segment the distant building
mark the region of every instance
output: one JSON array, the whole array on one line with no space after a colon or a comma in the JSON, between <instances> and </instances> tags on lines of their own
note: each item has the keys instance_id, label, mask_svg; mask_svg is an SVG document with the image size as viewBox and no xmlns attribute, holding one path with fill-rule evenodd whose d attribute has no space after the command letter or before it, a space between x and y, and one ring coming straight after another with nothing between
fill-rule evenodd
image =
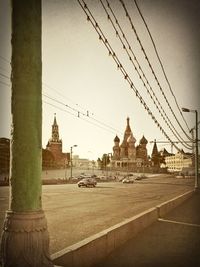
<instances>
[{"instance_id":1,"label":"distant building","mask_svg":"<svg viewBox=\"0 0 200 267\"><path fill-rule=\"evenodd\" d=\"M160 168L166 168L166 157L172 156L175 154L169 153L164 147L162 150L161 149L159 153L160 157Z\"/></svg>"},{"instance_id":2,"label":"distant building","mask_svg":"<svg viewBox=\"0 0 200 267\"><path fill-rule=\"evenodd\" d=\"M146 138L143 136L137 146L135 145L136 141L135 137L133 135L130 125L130 120L131 119L127 118L127 123L126 128L124 133L124 137L122 142L120 146L120 140L118 136L116 135L114 139L113 154L112 156L110 165L114 168L126 168L130 170L134 170L135 168L142 167L147 167L149 163L147 149L146 147L148 142Z\"/></svg>"},{"instance_id":3,"label":"distant building","mask_svg":"<svg viewBox=\"0 0 200 267\"><path fill-rule=\"evenodd\" d=\"M73 160L72 162L73 166L77 168L90 170L95 169L99 166L98 165L96 161L87 159L85 158L81 158L77 155L75 155L73 156Z\"/></svg>"},{"instance_id":4,"label":"distant building","mask_svg":"<svg viewBox=\"0 0 200 267\"><path fill-rule=\"evenodd\" d=\"M87 159L83 159L79 158L79 157L78 155L74 155L73 157L73 161L72 162L74 167L86 169L90 168L89 167L89 163L91 162Z\"/></svg>"},{"instance_id":5,"label":"distant building","mask_svg":"<svg viewBox=\"0 0 200 267\"><path fill-rule=\"evenodd\" d=\"M167 156L165 158L165 163L168 171L171 172L181 172L185 169L189 169L188 168L192 169L193 167L193 154L189 153L186 153L182 150L173 155Z\"/></svg>"},{"instance_id":6,"label":"distant building","mask_svg":"<svg viewBox=\"0 0 200 267\"><path fill-rule=\"evenodd\" d=\"M151 162L150 166L151 168L151 172L167 172L167 168L166 166L165 159L167 156L171 156L172 154L168 152L165 148L159 151L158 150L156 141L155 139L151 155Z\"/></svg>"},{"instance_id":7,"label":"distant building","mask_svg":"<svg viewBox=\"0 0 200 267\"><path fill-rule=\"evenodd\" d=\"M152 152L151 157L151 163L152 167L160 167L160 158L161 160L160 153L158 151L157 145L155 140L154 142L153 148Z\"/></svg>"},{"instance_id":8,"label":"distant building","mask_svg":"<svg viewBox=\"0 0 200 267\"><path fill-rule=\"evenodd\" d=\"M56 162L54 157L51 151L50 151L46 149L42 149L42 168L45 169L49 169L56 168Z\"/></svg>"},{"instance_id":9,"label":"distant building","mask_svg":"<svg viewBox=\"0 0 200 267\"><path fill-rule=\"evenodd\" d=\"M2 181L2 179L4 180L8 179L10 163L10 139L6 138L0 138L0 176Z\"/></svg>"},{"instance_id":10,"label":"distant building","mask_svg":"<svg viewBox=\"0 0 200 267\"><path fill-rule=\"evenodd\" d=\"M62 141L59 137L59 128L56 119L56 114L54 114L54 119L52 127L52 133L51 137L48 142L46 148L52 155L53 157L48 153L47 152L43 152L45 159L43 159L43 162L46 162L46 157L48 157L50 161L54 164L55 164L55 167L59 168L63 168L69 165L70 157L70 153L63 153L62 150Z\"/></svg>"}]
</instances>

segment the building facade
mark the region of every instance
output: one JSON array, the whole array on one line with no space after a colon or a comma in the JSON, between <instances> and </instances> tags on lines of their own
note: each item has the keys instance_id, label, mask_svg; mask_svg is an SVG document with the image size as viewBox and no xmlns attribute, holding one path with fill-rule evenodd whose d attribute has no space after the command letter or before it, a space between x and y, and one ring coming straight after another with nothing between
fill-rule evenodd
<instances>
[{"instance_id":1,"label":"building facade","mask_svg":"<svg viewBox=\"0 0 200 267\"><path fill-rule=\"evenodd\" d=\"M48 142L46 146L46 150L50 152L53 156L52 160L53 158L54 160L56 169L57 168L64 168L68 166L70 161L70 153L63 153L62 150L62 141L59 137L59 129L56 118L56 114L54 114L54 119L52 127L52 132L51 137ZM43 152L45 156L45 154L49 155L49 153L45 153ZM44 162L46 161L44 160L43 160Z\"/></svg>"},{"instance_id":2,"label":"building facade","mask_svg":"<svg viewBox=\"0 0 200 267\"><path fill-rule=\"evenodd\" d=\"M165 164L169 172L181 172L185 169L194 169L193 158L194 160L193 154L189 153L185 153L184 151L180 151L175 154L168 156L165 157Z\"/></svg>"},{"instance_id":3,"label":"building facade","mask_svg":"<svg viewBox=\"0 0 200 267\"><path fill-rule=\"evenodd\" d=\"M139 142L139 143L136 147L136 139L133 134L130 125L130 120L128 116L127 121L127 123L122 143L120 145L120 140L117 134L114 140L113 153L110 164L112 168L126 168L132 171L139 167L147 167L149 163L148 158L147 148L146 147L148 142L146 138L143 136Z\"/></svg>"},{"instance_id":4,"label":"building facade","mask_svg":"<svg viewBox=\"0 0 200 267\"><path fill-rule=\"evenodd\" d=\"M0 138L0 180L8 180L10 164L10 139L1 137L3 138Z\"/></svg>"}]
</instances>

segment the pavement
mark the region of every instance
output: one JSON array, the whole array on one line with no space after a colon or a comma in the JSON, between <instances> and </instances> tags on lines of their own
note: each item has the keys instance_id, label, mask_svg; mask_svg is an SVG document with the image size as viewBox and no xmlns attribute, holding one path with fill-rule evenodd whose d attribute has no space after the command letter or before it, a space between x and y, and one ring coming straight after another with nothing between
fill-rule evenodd
<instances>
[{"instance_id":1,"label":"pavement","mask_svg":"<svg viewBox=\"0 0 200 267\"><path fill-rule=\"evenodd\" d=\"M94 267L170 267L200 267L200 192L196 192L191 198L187 200L179 206L144 230L132 239L128 241L121 247L115 250L111 254Z\"/></svg>"}]
</instances>

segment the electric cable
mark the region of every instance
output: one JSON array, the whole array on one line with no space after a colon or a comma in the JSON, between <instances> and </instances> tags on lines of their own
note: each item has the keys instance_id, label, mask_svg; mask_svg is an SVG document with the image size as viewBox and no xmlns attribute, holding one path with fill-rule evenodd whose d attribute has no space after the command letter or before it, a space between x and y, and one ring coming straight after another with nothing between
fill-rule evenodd
<instances>
[{"instance_id":1,"label":"electric cable","mask_svg":"<svg viewBox=\"0 0 200 267\"><path fill-rule=\"evenodd\" d=\"M154 91L144 73L131 47L120 25L108 0L106 0L108 8L109 8L115 20L115 21L118 26L123 37L126 41L127 44L136 62L137 62L138 68L137 67L134 63L130 54L127 49L127 48L120 35L115 26L113 21L104 4L102 0L100 0L100 2L106 14L108 19L111 23L114 30L121 43L123 48L126 52L129 59L133 65L134 69L137 73L140 79L142 80L143 84L155 105L162 118L167 125L173 133L176 138L179 139L179 138L183 140L181 136L177 131L166 113L163 108ZM146 83L148 84L149 88L148 90ZM144 82L143 78L144 76L145 80ZM140 73L141 71L142 75ZM187 147L187 148L191 149L188 147Z\"/></svg>"},{"instance_id":2,"label":"electric cable","mask_svg":"<svg viewBox=\"0 0 200 267\"><path fill-rule=\"evenodd\" d=\"M88 21L91 23L98 35L100 40L101 40L106 47L108 51L110 56L112 56L113 59L117 65L118 69L122 72L123 75L125 80L129 83L131 88L135 93L137 98L138 98L145 109L151 117L155 123L168 140L171 142L171 140L160 124L155 117L140 94L139 93L125 69L118 58L116 54L112 48L108 40L103 33L99 25L92 14L85 2L84 0L77 0L82 9L86 15ZM175 145L173 146L175 146L177 150L181 150Z\"/></svg>"},{"instance_id":3,"label":"electric cable","mask_svg":"<svg viewBox=\"0 0 200 267\"><path fill-rule=\"evenodd\" d=\"M116 133L116 132L120 133L120 131L114 128L109 125L102 122L94 118L89 116L89 113L84 113L79 110L74 108L67 104L61 101L54 98L43 93L42 95L47 98L61 105L66 107L67 108L71 109L72 111L76 112L76 116L79 118L83 118L79 115L81 115L90 119L91 119L105 127L110 129L111 131L112 129L112 132Z\"/></svg>"},{"instance_id":4,"label":"electric cable","mask_svg":"<svg viewBox=\"0 0 200 267\"><path fill-rule=\"evenodd\" d=\"M51 106L53 106L53 107L58 109L71 115L77 118L77 116L77 115L73 113L59 107L55 105L44 100L42 102ZM90 121L85 119L86 118L80 117L78 117L80 119L87 122L88 123L93 125L104 130L113 133L111 134L115 133L117 133L113 131L101 126L98 124L96 124Z\"/></svg>"},{"instance_id":5,"label":"electric cable","mask_svg":"<svg viewBox=\"0 0 200 267\"><path fill-rule=\"evenodd\" d=\"M188 125L179 106L178 103L177 99L174 93L173 92L171 85L167 76L166 72L164 68L164 66L158 53L158 51L156 47L156 45L153 38L149 28L140 9L136 0L134 0L134 2L141 17L143 21L148 33L151 40L157 57L161 67L163 73L169 88L171 93L174 98L176 105L185 123L188 129L189 130L190 130Z\"/></svg>"},{"instance_id":6,"label":"electric cable","mask_svg":"<svg viewBox=\"0 0 200 267\"><path fill-rule=\"evenodd\" d=\"M145 50L142 44L138 34L133 23L128 11L125 4L123 0L119 0L123 7L124 8L125 14L129 21L131 26L131 28L136 36L138 43L139 41L140 46L145 58L146 59L154 77L161 92L169 108L177 122L180 127L185 135L186 135L188 139L192 139L191 138L186 132L183 128L176 116L165 94L159 82L157 77L149 60Z\"/></svg>"}]
</instances>

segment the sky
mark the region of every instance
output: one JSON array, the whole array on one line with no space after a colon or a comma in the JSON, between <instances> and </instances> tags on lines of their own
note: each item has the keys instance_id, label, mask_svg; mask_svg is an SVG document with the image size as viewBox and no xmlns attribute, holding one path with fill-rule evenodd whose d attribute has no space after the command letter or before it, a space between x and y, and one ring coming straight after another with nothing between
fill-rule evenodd
<instances>
[{"instance_id":1,"label":"sky","mask_svg":"<svg viewBox=\"0 0 200 267\"><path fill-rule=\"evenodd\" d=\"M137 145L144 134L148 142L148 154L151 155L153 145L150 141L155 139L159 142L168 141L148 114L109 54L106 48L80 6L77 0L43 0L42 5L42 68L43 112L42 141L44 149L51 135L51 129L55 112L59 129L60 137L63 142L63 152L69 152L71 146L75 145L73 152L83 158L96 159L106 153L111 153L114 144L113 140L117 134L122 142L127 117L130 117L130 124ZM160 83L169 105L164 98L158 86L146 60L129 21L119 0L111 0L110 4L136 57L160 104L159 108L165 111L164 118L168 117L171 123L183 140L189 141L183 130L189 135L189 131L195 124L195 117L193 113L184 113L185 122L176 106L175 98L180 108L185 107L199 110L199 90L200 52L199 48L200 34L200 2L196 0L190 1L182 0L168 0L164 1L156 0L137 0L138 4L152 35L172 89L173 96L169 88L162 72L151 41L133 0L124 0L126 6L144 49ZM0 0L0 130L0 137L10 137L11 116L10 111L11 86L9 81L10 71L11 45L10 43L11 33L10 1ZM86 3L103 32L138 91L167 134L174 141L178 140L163 119L151 99L115 33L99 0L87 0ZM168 143L158 143L159 150L165 148L170 152L172 146ZM182 144L178 144L179 148L186 150Z\"/></svg>"}]
</instances>

